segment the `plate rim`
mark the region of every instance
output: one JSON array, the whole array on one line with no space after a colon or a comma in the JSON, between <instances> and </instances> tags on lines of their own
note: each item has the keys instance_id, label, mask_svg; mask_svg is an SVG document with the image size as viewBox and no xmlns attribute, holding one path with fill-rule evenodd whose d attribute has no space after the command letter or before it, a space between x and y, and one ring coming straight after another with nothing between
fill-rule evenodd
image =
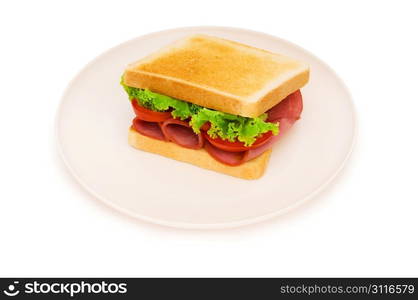
<instances>
[{"instance_id":1,"label":"plate rim","mask_svg":"<svg viewBox=\"0 0 418 300\"><path fill-rule=\"evenodd\" d=\"M156 31L146 34L138 36L118 44L104 51L91 60L76 73L69 82L62 93L60 98L60 102L56 111L54 123L54 137L58 152L68 171L85 190L91 195L113 209L132 218L146 222L173 228L186 229L200 229L204 230L219 229L226 229L240 227L262 222L279 216L287 213L295 209L315 197L327 187L330 185L346 165L356 145L358 136L358 119L356 107L351 93L344 81L340 77L328 64L309 51L294 43L282 38L266 33L254 30L236 27L224 26L184 26ZM345 156L333 173L328 179L317 186L311 193L288 206L279 210L266 214L254 217L229 222L213 223L192 223L172 221L167 221L132 212L127 209L118 206L103 196L87 185L77 173L66 158L59 132L59 123L63 108L64 99L75 83L76 79L87 69L97 61L110 52L122 46L143 38L179 30L209 30L211 29L247 32L284 42L307 53L322 64L337 80L348 96L350 105L352 109L353 127L353 134L350 147Z\"/></svg>"}]
</instances>

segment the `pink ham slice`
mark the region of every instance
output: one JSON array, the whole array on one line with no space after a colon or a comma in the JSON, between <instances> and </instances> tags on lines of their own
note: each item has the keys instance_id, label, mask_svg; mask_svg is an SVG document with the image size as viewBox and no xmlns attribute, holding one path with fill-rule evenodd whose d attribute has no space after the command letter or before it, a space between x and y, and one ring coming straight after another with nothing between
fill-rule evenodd
<instances>
[{"instance_id":1,"label":"pink ham slice","mask_svg":"<svg viewBox=\"0 0 418 300\"><path fill-rule=\"evenodd\" d=\"M206 151L215 159L222 163L232 166L237 166L242 164L259 156L267 150L271 148L275 142L289 130L292 126L300 117L303 107L302 97L299 90L294 93L285 98L285 99L268 111L268 119L270 122L279 123L279 134L273 137L265 144L257 148L241 152L229 152L218 148L209 143L204 144Z\"/></svg>"},{"instance_id":2,"label":"pink ham slice","mask_svg":"<svg viewBox=\"0 0 418 300\"><path fill-rule=\"evenodd\" d=\"M199 149L203 147L204 141L203 137L199 134L194 133L188 122L172 118L165 120L161 125L161 128L163 133L167 140L175 143L183 147L194 149Z\"/></svg>"},{"instance_id":3,"label":"pink ham slice","mask_svg":"<svg viewBox=\"0 0 418 300\"><path fill-rule=\"evenodd\" d=\"M137 117L133 120L132 125L132 127L137 131L143 135L156 139L165 141L166 139L160 127L159 123L155 122L150 122L142 120Z\"/></svg>"},{"instance_id":4,"label":"pink ham slice","mask_svg":"<svg viewBox=\"0 0 418 300\"><path fill-rule=\"evenodd\" d=\"M276 120L285 118L288 119L294 119L296 120L300 118L300 115L303 109L303 105L302 96L300 90L298 90L291 94L279 103L273 107L268 111L267 110L268 116L268 121L276 122Z\"/></svg>"},{"instance_id":5,"label":"pink ham slice","mask_svg":"<svg viewBox=\"0 0 418 300\"><path fill-rule=\"evenodd\" d=\"M241 164L245 161L245 157L248 151L238 152L231 152L220 149L214 146L210 143L206 142L204 146L206 151L216 160L224 164L232 166L237 166Z\"/></svg>"}]
</instances>

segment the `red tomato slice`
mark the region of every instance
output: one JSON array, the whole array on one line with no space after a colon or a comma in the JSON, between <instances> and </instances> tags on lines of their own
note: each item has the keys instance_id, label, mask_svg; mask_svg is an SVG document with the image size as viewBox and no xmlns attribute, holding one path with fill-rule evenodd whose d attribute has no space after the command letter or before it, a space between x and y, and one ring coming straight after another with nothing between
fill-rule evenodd
<instances>
[{"instance_id":1,"label":"red tomato slice","mask_svg":"<svg viewBox=\"0 0 418 300\"><path fill-rule=\"evenodd\" d=\"M137 100L136 99L132 99L131 103L134 111L137 117L142 120L150 122L162 122L172 117L170 112L156 112L148 109L138 104Z\"/></svg>"},{"instance_id":2,"label":"red tomato slice","mask_svg":"<svg viewBox=\"0 0 418 300\"><path fill-rule=\"evenodd\" d=\"M245 144L244 143L239 141L231 142L227 140L223 140L220 138L211 138L206 132L202 130L202 134L206 139L209 142L214 146L220 149L231 152L240 152L260 147L264 144L269 141L272 136L272 132L270 131L263 134L250 146L245 146Z\"/></svg>"}]
</instances>

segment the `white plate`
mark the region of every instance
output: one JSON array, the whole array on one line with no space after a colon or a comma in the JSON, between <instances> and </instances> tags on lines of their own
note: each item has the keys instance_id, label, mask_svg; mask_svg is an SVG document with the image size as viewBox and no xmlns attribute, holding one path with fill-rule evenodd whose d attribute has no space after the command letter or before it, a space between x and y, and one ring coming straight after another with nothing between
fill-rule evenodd
<instances>
[{"instance_id":1,"label":"white plate","mask_svg":"<svg viewBox=\"0 0 418 300\"><path fill-rule=\"evenodd\" d=\"M261 221L270 218L293 208L317 193L329 183L342 168L352 150L356 128L354 109L349 93L343 83L329 67L307 51L284 40L265 34L241 29L217 27L193 27L163 31L140 37L122 44L101 55L86 66L72 81L64 94L57 116L57 134L60 151L67 166L80 184L96 197L117 210L142 220L169 226L187 228L211 228L234 227ZM267 171L261 179L250 181L234 178L156 155L133 149L127 144L127 131L134 116L125 93L119 83L121 74L127 64L140 58L179 38L197 32L218 36L288 55L306 62L311 66L311 80L302 91L304 99L304 109L301 120L275 145Z\"/></svg>"}]
</instances>

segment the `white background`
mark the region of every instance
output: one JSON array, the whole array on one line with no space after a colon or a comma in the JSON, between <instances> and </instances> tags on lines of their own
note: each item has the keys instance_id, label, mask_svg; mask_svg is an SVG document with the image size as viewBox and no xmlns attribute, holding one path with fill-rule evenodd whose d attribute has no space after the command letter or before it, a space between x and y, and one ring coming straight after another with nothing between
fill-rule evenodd
<instances>
[{"instance_id":1,"label":"white background","mask_svg":"<svg viewBox=\"0 0 418 300\"><path fill-rule=\"evenodd\" d=\"M413 1L179 1L2 1L0 5L0 138L0 276L314 276L418 276L418 163L417 124L418 104L417 87L418 71L417 7ZM65 169L58 156L54 139L54 117L62 94L68 82L89 61L112 46L146 33L175 27L210 25L241 27L266 32L291 41L314 53L337 71L352 92L358 114L359 134L355 151L347 166L331 187L307 204L288 214L267 222L238 229L215 231L188 231L166 228L137 221L114 212L83 191Z\"/></svg>"}]
</instances>

